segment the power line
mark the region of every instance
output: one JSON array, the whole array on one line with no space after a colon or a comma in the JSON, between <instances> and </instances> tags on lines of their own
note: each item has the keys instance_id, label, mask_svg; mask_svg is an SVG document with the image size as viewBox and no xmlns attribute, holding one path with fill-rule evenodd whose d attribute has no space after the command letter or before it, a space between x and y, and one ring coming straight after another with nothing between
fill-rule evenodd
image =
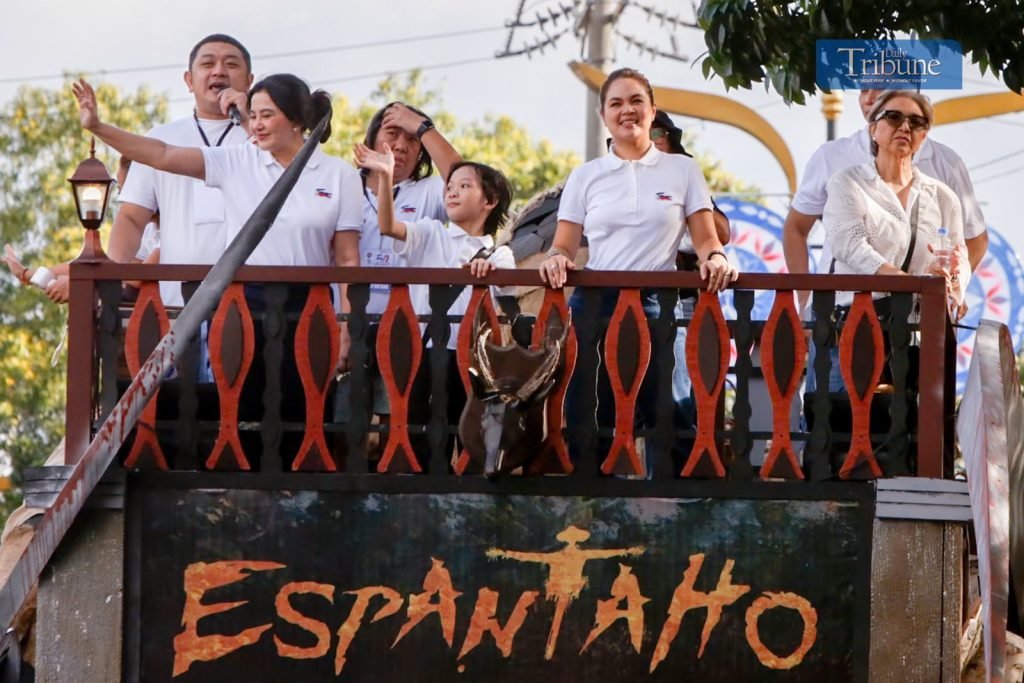
<instances>
[{"instance_id":1,"label":"power line","mask_svg":"<svg viewBox=\"0 0 1024 683\"><path fill-rule=\"evenodd\" d=\"M1000 178L1024 171L1024 166L1022 166L1002 173L979 180L975 181L973 185L980 185L980 184L999 179Z\"/></svg>"},{"instance_id":2,"label":"power line","mask_svg":"<svg viewBox=\"0 0 1024 683\"><path fill-rule=\"evenodd\" d=\"M378 47L451 38L490 32L505 30L505 26L493 26L434 34L389 39L319 48L254 55L253 60L283 58ZM84 72L95 75L117 75L131 73L140 73L182 68L182 64L178 62L173 64L155 65L140 67L128 67L108 69L88 70ZM67 78L67 73L44 75L0 78L0 84L45 80L62 79Z\"/></svg>"},{"instance_id":3,"label":"power line","mask_svg":"<svg viewBox=\"0 0 1024 683\"><path fill-rule=\"evenodd\" d=\"M995 158L972 167L968 170L972 171L1006 160L1024 153L1024 148L1015 152Z\"/></svg>"},{"instance_id":4,"label":"power line","mask_svg":"<svg viewBox=\"0 0 1024 683\"><path fill-rule=\"evenodd\" d=\"M480 57L435 64L396 69L392 69L370 73L313 81L309 84L313 86L320 86L328 84L349 82L374 78L380 78L402 73L408 73L414 71L425 71L462 66L477 63L493 61L495 56ZM169 99L168 103L175 103L191 101L193 97L178 97Z\"/></svg>"}]
</instances>

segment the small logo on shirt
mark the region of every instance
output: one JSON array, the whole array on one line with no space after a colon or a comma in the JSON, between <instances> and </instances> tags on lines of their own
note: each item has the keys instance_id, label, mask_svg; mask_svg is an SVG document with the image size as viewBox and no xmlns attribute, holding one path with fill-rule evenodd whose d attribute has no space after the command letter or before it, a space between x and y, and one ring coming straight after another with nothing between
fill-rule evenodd
<instances>
[{"instance_id":1,"label":"small logo on shirt","mask_svg":"<svg viewBox=\"0 0 1024 683\"><path fill-rule=\"evenodd\" d=\"M415 214L417 210L416 207L407 204L403 204L399 209L400 213L408 215Z\"/></svg>"},{"instance_id":2,"label":"small logo on shirt","mask_svg":"<svg viewBox=\"0 0 1024 683\"><path fill-rule=\"evenodd\" d=\"M672 201L673 199L672 195L662 192L656 192L656 196L659 201Z\"/></svg>"},{"instance_id":3,"label":"small logo on shirt","mask_svg":"<svg viewBox=\"0 0 1024 683\"><path fill-rule=\"evenodd\" d=\"M318 197L330 199L332 197L332 193L322 188L317 188L315 191L316 196Z\"/></svg>"}]
</instances>

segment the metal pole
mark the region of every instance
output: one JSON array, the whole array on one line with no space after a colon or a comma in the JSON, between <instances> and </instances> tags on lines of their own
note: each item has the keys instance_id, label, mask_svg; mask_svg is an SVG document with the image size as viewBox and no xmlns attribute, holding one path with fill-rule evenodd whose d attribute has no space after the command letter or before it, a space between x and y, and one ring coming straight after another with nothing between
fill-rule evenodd
<instances>
[{"instance_id":1,"label":"metal pole","mask_svg":"<svg viewBox=\"0 0 1024 683\"><path fill-rule=\"evenodd\" d=\"M837 124L843 110L843 98L841 90L840 92L831 92L823 94L822 99L822 112L826 119L826 128L827 140L834 140L837 136Z\"/></svg>"},{"instance_id":2,"label":"metal pole","mask_svg":"<svg viewBox=\"0 0 1024 683\"><path fill-rule=\"evenodd\" d=\"M237 271L260 242L275 219L328 124L329 116L324 116L293 161L269 191L204 280L167 334L161 340L104 422L74 468L64 486L37 526L33 537L12 570L8 580L0 590L0 624L7 630L48 562L137 421L139 415L201 324L215 308Z\"/></svg>"},{"instance_id":3,"label":"metal pole","mask_svg":"<svg viewBox=\"0 0 1024 683\"><path fill-rule=\"evenodd\" d=\"M587 35L588 41L586 62L604 72L613 60L614 36L614 16L612 0L590 0L588 10ZM607 133L599 113L600 101L597 93L588 88L586 104L586 142L585 149L586 159L590 160L604 155L607 150Z\"/></svg>"}]
</instances>

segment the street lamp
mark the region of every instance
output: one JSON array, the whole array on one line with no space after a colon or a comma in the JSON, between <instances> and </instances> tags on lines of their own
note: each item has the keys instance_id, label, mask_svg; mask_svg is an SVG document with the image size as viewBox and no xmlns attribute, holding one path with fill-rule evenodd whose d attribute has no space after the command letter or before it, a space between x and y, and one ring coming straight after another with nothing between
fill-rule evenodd
<instances>
[{"instance_id":1,"label":"street lamp","mask_svg":"<svg viewBox=\"0 0 1024 683\"><path fill-rule=\"evenodd\" d=\"M108 203L111 184L114 182L103 163L95 157L95 139L93 137L90 148L90 157L79 164L74 173L68 180L72 186L78 214L80 222L87 230L94 231L99 228L103 221Z\"/></svg>"}]
</instances>

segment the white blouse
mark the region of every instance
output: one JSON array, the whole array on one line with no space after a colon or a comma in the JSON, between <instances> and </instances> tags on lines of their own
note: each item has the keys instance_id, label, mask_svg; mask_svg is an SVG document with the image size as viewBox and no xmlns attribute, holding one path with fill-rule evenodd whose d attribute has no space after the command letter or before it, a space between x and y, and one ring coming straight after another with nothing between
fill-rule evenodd
<instances>
[{"instance_id":1,"label":"white blouse","mask_svg":"<svg viewBox=\"0 0 1024 683\"><path fill-rule=\"evenodd\" d=\"M822 219L826 234L826 244L835 261L834 270L835 274L875 274L885 262L899 269L905 259L911 238L911 218L915 202L919 204L917 240L908 272L915 275L924 274L935 258L927 246L938 245L938 229L944 226L959 255L957 301L962 303L970 273L965 242L960 201L948 186L914 168L910 193L905 210L892 188L879 176L873 161L866 164L850 167L835 174L828 183L828 196ZM839 292L836 303L848 304L853 295ZM822 264L824 272L828 272L826 264Z\"/></svg>"}]
</instances>

